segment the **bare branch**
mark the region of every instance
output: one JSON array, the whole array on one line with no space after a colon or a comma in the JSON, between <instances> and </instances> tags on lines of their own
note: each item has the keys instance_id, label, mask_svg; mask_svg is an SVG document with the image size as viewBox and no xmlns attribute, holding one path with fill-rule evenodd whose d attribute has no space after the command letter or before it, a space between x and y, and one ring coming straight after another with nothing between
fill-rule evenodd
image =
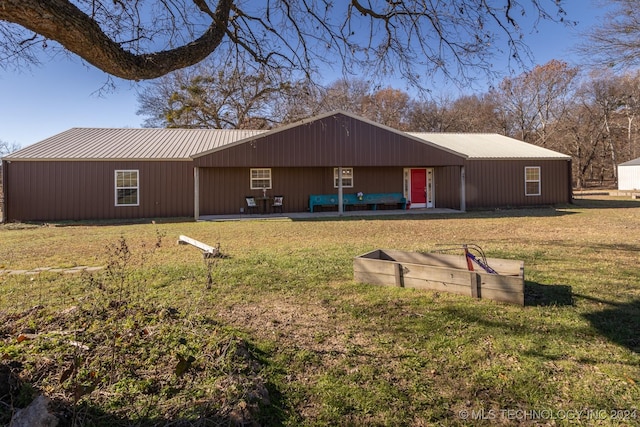
<instances>
[{"instance_id":1,"label":"bare branch","mask_svg":"<svg viewBox=\"0 0 640 427\"><path fill-rule=\"evenodd\" d=\"M198 63L213 53L223 56L250 54L255 64L277 70L289 70L308 78L327 67L331 73L341 68L344 75L363 74L379 77L393 74L417 85L436 73L464 81L472 75L492 72L494 55L511 57L518 65L530 54L523 41L522 21L530 18L562 21L564 12L560 5L564 0L550 1L557 13L556 18L542 6L543 0L431 0L352 0L341 2L329 0L273 0L265 1L225 0L29 0L0 0L0 20L19 25L30 31L22 34L21 40L31 39L33 31L47 40L52 40L113 76L136 80L154 78L175 70ZM14 45L15 38L0 44L0 60L22 53Z\"/></svg>"},{"instance_id":2,"label":"bare branch","mask_svg":"<svg viewBox=\"0 0 640 427\"><path fill-rule=\"evenodd\" d=\"M215 19L203 34L197 39L186 45L156 53L144 54L135 54L122 48L120 44L108 37L93 19L68 1L62 0L50 0L46 2L35 0L3 0L0 4L0 19L16 23L45 37L57 41L70 51L77 54L90 63L110 74L121 78L134 80L155 78L174 70L200 62L218 47L226 32L232 0L220 0L214 15Z\"/></svg>"},{"instance_id":3,"label":"bare branch","mask_svg":"<svg viewBox=\"0 0 640 427\"><path fill-rule=\"evenodd\" d=\"M640 11L636 0L609 0L614 7L604 18L600 24L591 29L587 36L587 42L580 45L577 49L584 59L589 65L610 67L616 69L623 69L640 65Z\"/></svg>"}]
</instances>

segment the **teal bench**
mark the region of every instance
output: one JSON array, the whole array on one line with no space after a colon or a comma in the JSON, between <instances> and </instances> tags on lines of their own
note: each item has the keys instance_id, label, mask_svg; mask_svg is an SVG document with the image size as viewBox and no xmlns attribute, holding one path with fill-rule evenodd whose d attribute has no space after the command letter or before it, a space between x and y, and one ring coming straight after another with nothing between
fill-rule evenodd
<instances>
[{"instance_id":1,"label":"teal bench","mask_svg":"<svg viewBox=\"0 0 640 427\"><path fill-rule=\"evenodd\" d=\"M377 210L378 206L385 205L394 205L405 210L407 205L406 198L400 193L372 193L363 195L362 200L358 199L357 194L353 193L345 193L343 196L343 207L354 206L365 206L369 207L373 210ZM314 212L314 208L328 206L338 206L338 194L331 194L329 195L310 195L309 202L309 208L310 212Z\"/></svg>"}]
</instances>

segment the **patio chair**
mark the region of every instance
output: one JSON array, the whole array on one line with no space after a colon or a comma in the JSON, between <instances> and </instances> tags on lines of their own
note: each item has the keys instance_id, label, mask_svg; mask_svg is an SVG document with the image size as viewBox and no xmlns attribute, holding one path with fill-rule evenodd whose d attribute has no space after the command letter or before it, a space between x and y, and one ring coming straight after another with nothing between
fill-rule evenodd
<instances>
[{"instance_id":1,"label":"patio chair","mask_svg":"<svg viewBox=\"0 0 640 427\"><path fill-rule=\"evenodd\" d=\"M284 196L274 196L273 200L272 211L274 212L279 211L281 214L283 211L283 202Z\"/></svg>"},{"instance_id":2,"label":"patio chair","mask_svg":"<svg viewBox=\"0 0 640 427\"><path fill-rule=\"evenodd\" d=\"M255 199L254 196L246 196L245 198L247 206L247 214L256 213L258 207Z\"/></svg>"}]
</instances>

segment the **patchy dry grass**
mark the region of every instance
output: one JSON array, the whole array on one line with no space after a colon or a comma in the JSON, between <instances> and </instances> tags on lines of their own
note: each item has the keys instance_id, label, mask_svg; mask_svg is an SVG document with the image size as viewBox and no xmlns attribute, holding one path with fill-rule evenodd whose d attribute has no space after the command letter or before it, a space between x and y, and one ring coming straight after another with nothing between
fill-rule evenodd
<instances>
[{"instance_id":1,"label":"patchy dry grass","mask_svg":"<svg viewBox=\"0 0 640 427\"><path fill-rule=\"evenodd\" d=\"M538 425L548 423L567 424L640 425L640 345L640 203L628 200L588 199L567 207L476 212L452 216L353 218L313 221L111 224L66 224L62 226L7 225L0 228L0 270L98 265L112 266L94 277L53 274L0 276L0 356L4 366L13 366L11 404L0 402L0 422L6 422L13 408L24 406L38 390L54 398L66 420L99 425L154 425L172 422L195 425L250 421L266 425L468 425L475 416L473 423ZM526 308L442 293L379 287L352 282L352 258L377 247L426 252L459 243L478 243L489 256L525 260L527 287ZM213 245L219 242L225 257L208 266L195 248L174 244L181 233ZM209 266L212 286L207 287ZM123 241L129 255L123 258Z\"/></svg>"}]
</instances>

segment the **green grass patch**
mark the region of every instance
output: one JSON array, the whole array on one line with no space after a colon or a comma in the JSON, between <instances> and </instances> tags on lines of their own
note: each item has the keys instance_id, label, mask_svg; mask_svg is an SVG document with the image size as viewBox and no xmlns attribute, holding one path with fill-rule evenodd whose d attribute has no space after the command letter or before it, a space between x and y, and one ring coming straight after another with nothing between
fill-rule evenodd
<instances>
[{"instance_id":1,"label":"green grass patch","mask_svg":"<svg viewBox=\"0 0 640 427\"><path fill-rule=\"evenodd\" d=\"M0 376L9 386L0 387L0 424L8 423L14 410L26 406L40 392L52 398L65 422L89 425L211 425L250 422L265 425L459 425L501 423L528 424L569 424L569 419L522 419L522 413L547 415L597 411L599 425L637 425L640 421L640 289L637 272L640 247L640 204L634 201L580 200L574 205L556 208L472 212L450 216L417 216L305 221L197 223L188 221L126 224L0 225L0 269L27 270L43 267L104 266L98 273L74 275L46 272L34 275L0 275ZM522 307L444 293L372 286L353 282L353 257L377 248L427 252L458 243L480 244L488 256L525 261L526 307ZM180 233L219 247L226 256L206 262L196 248L174 244ZM584 416L574 421L587 426L595 421ZM620 422L610 414L628 416Z\"/></svg>"}]
</instances>

